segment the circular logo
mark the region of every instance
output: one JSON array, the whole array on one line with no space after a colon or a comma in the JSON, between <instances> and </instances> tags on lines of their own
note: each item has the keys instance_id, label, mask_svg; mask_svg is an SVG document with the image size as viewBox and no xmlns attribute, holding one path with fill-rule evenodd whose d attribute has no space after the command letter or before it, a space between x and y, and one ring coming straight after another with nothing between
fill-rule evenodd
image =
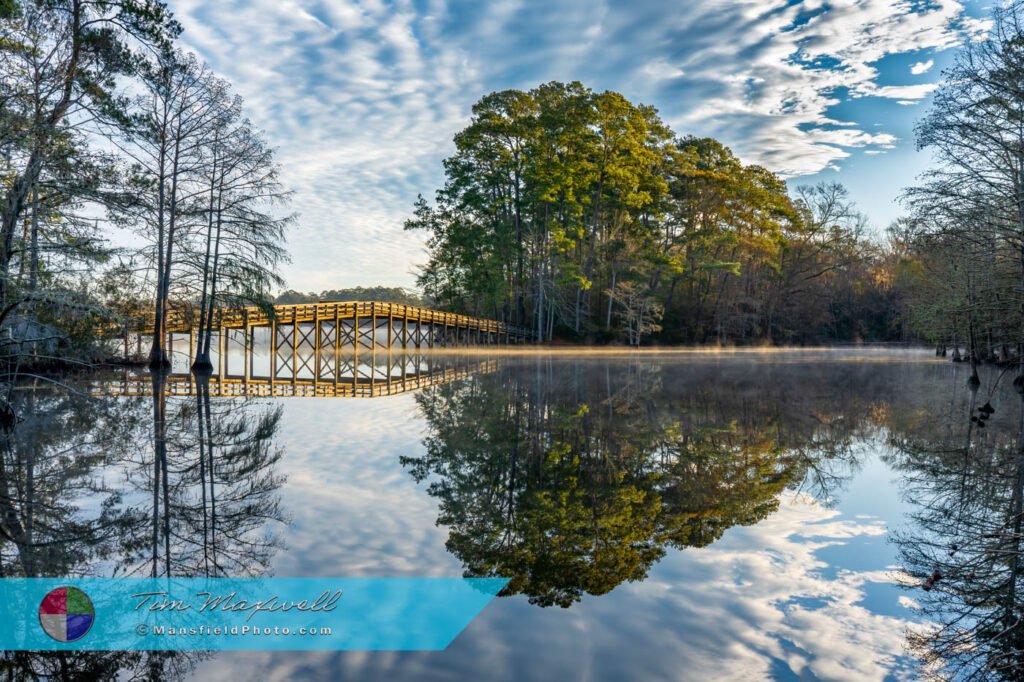
<instances>
[{"instance_id":1,"label":"circular logo","mask_svg":"<svg viewBox=\"0 0 1024 682\"><path fill-rule=\"evenodd\" d=\"M39 621L43 630L53 639L62 642L73 642L82 638L88 633L95 619L94 607L89 597L81 589L67 586L57 588L51 591L43 598L39 608Z\"/></svg>"}]
</instances>

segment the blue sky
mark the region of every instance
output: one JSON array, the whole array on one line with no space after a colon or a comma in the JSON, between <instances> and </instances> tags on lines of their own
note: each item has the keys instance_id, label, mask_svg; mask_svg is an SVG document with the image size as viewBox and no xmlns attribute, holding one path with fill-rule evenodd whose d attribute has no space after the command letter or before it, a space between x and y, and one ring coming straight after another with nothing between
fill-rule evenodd
<instances>
[{"instance_id":1,"label":"blue sky","mask_svg":"<svg viewBox=\"0 0 1024 682\"><path fill-rule=\"evenodd\" d=\"M373 284L412 286L416 264L423 263L422 236L403 232L402 225L418 192L430 197L443 180L441 160L452 152L452 136L467 124L471 105L485 93L504 88L528 89L548 80L579 80L597 90L617 90L634 101L654 105L678 134L712 135L732 147L745 162L761 164L797 183L831 179L843 182L879 232L900 213L894 198L927 166L927 154L914 151L913 124L927 111L930 95L960 44L983 31L989 3L952 0L639 0L613 2L608 0L399 0L169 0L170 7L185 28L184 44L196 51L245 98L249 115L276 146L301 219L289 238L294 262L283 270L290 288L311 290Z\"/></svg>"}]
</instances>

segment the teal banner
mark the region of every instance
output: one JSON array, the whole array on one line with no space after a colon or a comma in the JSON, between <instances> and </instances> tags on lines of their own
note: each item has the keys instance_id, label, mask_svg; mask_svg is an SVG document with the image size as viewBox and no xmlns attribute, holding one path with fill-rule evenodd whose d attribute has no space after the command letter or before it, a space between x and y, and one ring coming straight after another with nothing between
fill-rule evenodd
<instances>
[{"instance_id":1,"label":"teal banner","mask_svg":"<svg viewBox=\"0 0 1024 682\"><path fill-rule=\"evenodd\" d=\"M0 578L0 650L443 650L508 582L501 578L183 578L161 579L117 578Z\"/></svg>"}]
</instances>

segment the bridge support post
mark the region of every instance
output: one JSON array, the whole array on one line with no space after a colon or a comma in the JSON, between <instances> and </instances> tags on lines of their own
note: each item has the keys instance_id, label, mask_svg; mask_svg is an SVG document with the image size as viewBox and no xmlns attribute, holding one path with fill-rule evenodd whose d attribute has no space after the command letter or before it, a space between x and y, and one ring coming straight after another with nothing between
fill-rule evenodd
<instances>
[{"instance_id":1,"label":"bridge support post","mask_svg":"<svg viewBox=\"0 0 1024 682\"><path fill-rule=\"evenodd\" d=\"M223 322L223 316L218 315L218 366L217 370L219 379L224 379L227 362L226 359L226 350L227 346L226 337L226 329Z\"/></svg>"},{"instance_id":2,"label":"bridge support post","mask_svg":"<svg viewBox=\"0 0 1024 682\"><path fill-rule=\"evenodd\" d=\"M299 336L297 310L293 307L292 314L293 319L292 322L292 368L292 380L293 388L296 383L297 377L297 348Z\"/></svg>"},{"instance_id":3,"label":"bridge support post","mask_svg":"<svg viewBox=\"0 0 1024 682\"><path fill-rule=\"evenodd\" d=\"M337 395L337 386L340 373L340 355L341 333L341 329L340 312L337 304L335 304L335 321L334 336L335 340L334 355L334 373L335 395Z\"/></svg>"},{"instance_id":4,"label":"bridge support post","mask_svg":"<svg viewBox=\"0 0 1024 682\"><path fill-rule=\"evenodd\" d=\"M319 303L316 303L314 308L313 323L314 327L313 331L314 341L314 356L312 364L313 374L314 396L316 393L316 388L319 382L321 371L321 328L319 316Z\"/></svg>"},{"instance_id":5,"label":"bridge support post","mask_svg":"<svg viewBox=\"0 0 1024 682\"><path fill-rule=\"evenodd\" d=\"M251 371L251 365L250 354L252 331L249 323L248 314L248 309L243 310L243 330L244 336L243 345L244 355L243 359L244 367L243 373L244 377L244 383L247 387Z\"/></svg>"},{"instance_id":6,"label":"bridge support post","mask_svg":"<svg viewBox=\"0 0 1024 682\"><path fill-rule=\"evenodd\" d=\"M273 395L273 381L276 377L277 354L276 320L271 320L270 339L270 344L271 360L270 364L271 386L271 395Z\"/></svg>"}]
</instances>

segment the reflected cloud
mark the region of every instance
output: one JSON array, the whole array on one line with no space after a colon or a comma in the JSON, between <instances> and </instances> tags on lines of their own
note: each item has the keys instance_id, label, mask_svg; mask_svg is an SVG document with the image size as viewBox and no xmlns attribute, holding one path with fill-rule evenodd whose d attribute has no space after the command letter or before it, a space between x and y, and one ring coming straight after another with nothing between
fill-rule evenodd
<instances>
[{"instance_id":1,"label":"reflected cloud","mask_svg":"<svg viewBox=\"0 0 1024 682\"><path fill-rule=\"evenodd\" d=\"M878 615L864 603L867 586L896 583L892 570L843 571L833 578L826 577L827 564L816 556L820 549L886 533L881 522L849 518L799 494L783 494L778 512L755 526L728 530L719 542L709 547L671 554L655 567L646 581L624 585L610 594L584 599L569 610L536 609L524 600L503 600L491 604L445 652L397 653L314 653L300 658L284 654L223 654L202 669L212 676L272 669L274 680L309 680L324 679L371 680L399 677L408 680L466 679L478 676L486 668L488 679L659 679L708 680L812 677L834 680L914 679L916 663L905 654L906 629L914 626L915 614L908 609L906 618Z\"/></svg>"}]
</instances>

